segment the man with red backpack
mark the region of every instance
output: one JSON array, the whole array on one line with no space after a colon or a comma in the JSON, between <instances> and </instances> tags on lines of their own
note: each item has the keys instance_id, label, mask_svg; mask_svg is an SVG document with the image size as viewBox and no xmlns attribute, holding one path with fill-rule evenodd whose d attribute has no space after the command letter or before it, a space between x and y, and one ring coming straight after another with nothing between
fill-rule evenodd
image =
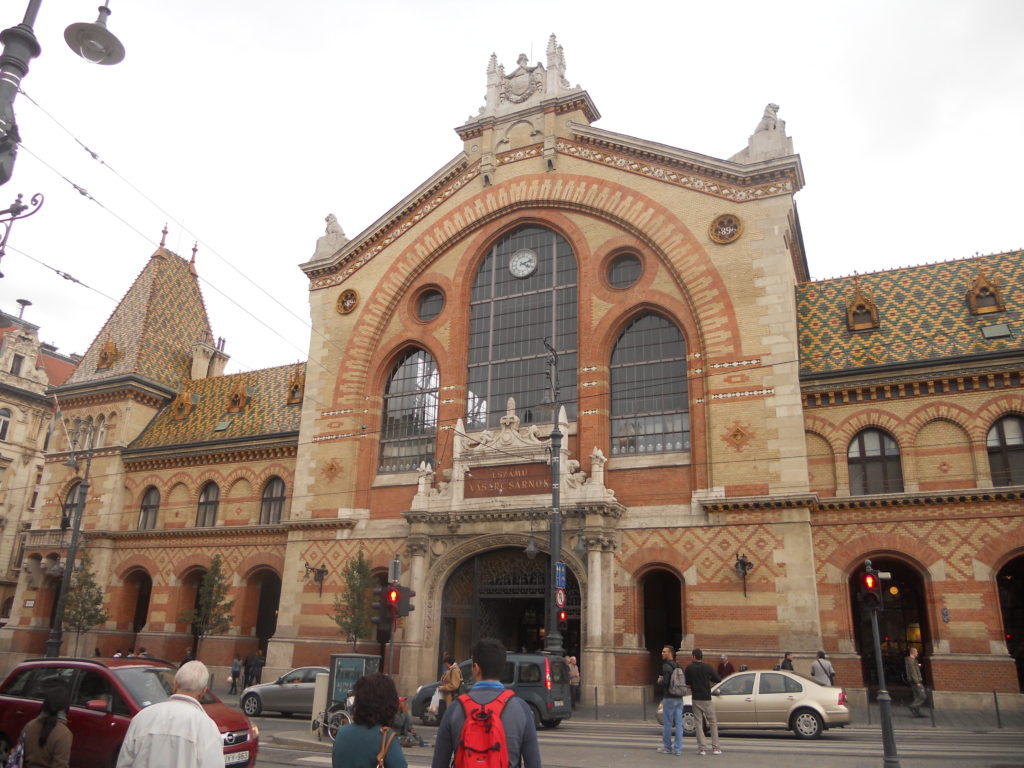
<instances>
[{"instance_id":1,"label":"man with red backpack","mask_svg":"<svg viewBox=\"0 0 1024 768\"><path fill-rule=\"evenodd\" d=\"M499 681L507 659L503 644L494 639L482 639L473 647L472 654L474 684L468 693L459 696L445 711L437 731L431 768L515 768L521 764L526 768L541 768L540 750L532 714L527 703L516 696Z\"/></svg>"}]
</instances>

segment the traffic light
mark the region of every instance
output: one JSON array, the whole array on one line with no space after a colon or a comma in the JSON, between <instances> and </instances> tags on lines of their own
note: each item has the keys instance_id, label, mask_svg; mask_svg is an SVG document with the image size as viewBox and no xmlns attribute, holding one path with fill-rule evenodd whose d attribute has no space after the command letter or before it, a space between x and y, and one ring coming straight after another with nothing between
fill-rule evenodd
<instances>
[{"instance_id":1,"label":"traffic light","mask_svg":"<svg viewBox=\"0 0 1024 768\"><path fill-rule=\"evenodd\" d=\"M559 632L565 632L567 629L567 613L564 608L558 610L558 626Z\"/></svg>"},{"instance_id":2,"label":"traffic light","mask_svg":"<svg viewBox=\"0 0 1024 768\"><path fill-rule=\"evenodd\" d=\"M878 571L871 567L870 561L865 561L865 568L860 577L860 593L862 606L871 609L878 609L882 607L882 596L880 580Z\"/></svg>"},{"instance_id":3,"label":"traffic light","mask_svg":"<svg viewBox=\"0 0 1024 768\"><path fill-rule=\"evenodd\" d=\"M416 592L409 587L397 586L398 594L396 616L401 617L409 616L407 615L416 608L411 603L411 598L415 596Z\"/></svg>"},{"instance_id":4,"label":"traffic light","mask_svg":"<svg viewBox=\"0 0 1024 768\"><path fill-rule=\"evenodd\" d=\"M391 595L394 590L393 586L378 586L373 589L375 599L371 606L374 613L370 620L373 624L377 625L378 629L383 631L390 632L391 627L394 616L393 607L391 600Z\"/></svg>"},{"instance_id":5,"label":"traffic light","mask_svg":"<svg viewBox=\"0 0 1024 768\"><path fill-rule=\"evenodd\" d=\"M386 601L388 610L388 614L391 619L395 618L398 614L398 608L400 600L400 587L391 583L386 590Z\"/></svg>"}]
</instances>

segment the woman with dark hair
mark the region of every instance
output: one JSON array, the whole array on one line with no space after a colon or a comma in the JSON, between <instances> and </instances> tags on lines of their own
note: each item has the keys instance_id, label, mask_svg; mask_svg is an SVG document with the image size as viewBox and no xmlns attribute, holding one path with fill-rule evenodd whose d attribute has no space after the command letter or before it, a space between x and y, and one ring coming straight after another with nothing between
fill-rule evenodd
<instances>
[{"instance_id":1,"label":"woman with dark hair","mask_svg":"<svg viewBox=\"0 0 1024 768\"><path fill-rule=\"evenodd\" d=\"M71 754L72 734L67 725L67 711L70 701L70 690L66 684L57 682L48 688L44 694L41 711L38 717L26 724L24 731L24 768L67 768Z\"/></svg>"},{"instance_id":2,"label":"woman with dark hair","mask_svg":"<svg viewBox=\"0 0 1024 768\"><path fill-rule=\"evenodd\" d=\"M380 758L385 768L407 768L407 762L391 726L399 707L397 691L391 679L381 673L359 677L353 688L353 723L342 727L337 733L332 754L332 768L376 768Z\"/></svg>"}]
</instances>

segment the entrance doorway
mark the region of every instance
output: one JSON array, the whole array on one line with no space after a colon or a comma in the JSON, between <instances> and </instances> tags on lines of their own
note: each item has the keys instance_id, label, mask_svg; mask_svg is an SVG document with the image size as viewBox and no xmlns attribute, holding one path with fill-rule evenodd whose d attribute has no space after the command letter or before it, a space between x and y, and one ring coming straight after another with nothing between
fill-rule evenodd
<instances>
[{"instance_id":1,"label":"entrance doorway","mask_svg":"<svg viewBox=\"0 0 1024 768\"><path fill-rule=\"evenodd\" d=\"M930 677L928 658L924 652L931 647L926 609L924 583L920 573L905 562L894 558L872 557L872 564L878 571L891 573L891 579L880 581L883 595L882 607L878 613L879 635L886 684L895 699L909 698L909 687L904 678L905 662L910 646L918 649L926 686ZM875 693L879 686L871 624L870 613L862 609L860 597L860 576L863 569L859 567L850 575L851 603L854 608L855 641L861 657L862 675L865 685Z\"/></svg>"},{"instance_id":2,"label":"entrance doorway","mask_svg":"<svg viewBox=\"0 0 1024 768\"><path fill-rule=\"evenodd\" d=\"M459 661L468 658L474 643L484 637L493 637L501 641L510 652L526 651L533 652L544 648L546 596L552 592L548 587L549 560L545 557L528 558L522 550L509 548L482 553L463 562L450 576L443 590L439 659L450 650ZM578 654L580 647L581 625L581 600L579 584L571 569L566 569L567 629L563 634L563 645L567 654Z\"/></svg>"},{"instance_id":3,"label":"entrance doorway","mask_svg":"<svg viewBox=\"0 0 1024 768\"><path fill-rule=\"evenodd\" d=\"M272 570L261 570L254 577L259 590L258 609L255 625L255 634L258 639L258 647L266 653L269 642L276 632L278 617L281 588L281 578Z\"/></svg>"},{"instance_id":4,"label":"entrance doorway","mask_svg":"<svg viewBox=\"0 0 1024 768\"><path fill-rule=\"evenodd\" d=\"M1018 556L1001 568L997 576L997 582L1003 622L1004 637L1008 651L1015 661L1020 690L1024 693L1024 556Z\"/></svg>"}]
</instances>

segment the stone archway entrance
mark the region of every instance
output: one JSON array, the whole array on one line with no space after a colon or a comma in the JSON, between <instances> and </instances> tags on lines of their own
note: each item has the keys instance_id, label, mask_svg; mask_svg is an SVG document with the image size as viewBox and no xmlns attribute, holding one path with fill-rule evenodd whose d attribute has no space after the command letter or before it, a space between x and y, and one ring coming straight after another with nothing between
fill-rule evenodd
<instances>
[{"instance_id":1,"label":"stone archway entrance","mask_svg":"<svg viewBox=\"0 0 1024 768\"><path fill-rule=\"evenodd\" d=\"M1008 651L1015 661L1020 690L1024 692L1024 556L1018 556L1003 566L998 573L997 580L1004 635Z\"/></svg>"},{"instance_id":2,"label":"stone archway entrance","mask_svg":"<svg viewBox=\"0 0 1024 768\"><path fill-rule=\"evenodd\" d=\"M909 687L904 680L904 658L912 646L918 648L926 685L930 685L929 660L926 651L931 648L924 582L919 572L903 561L885 557L872 557L872 563L880 572L889 572L892 578L882 581L883 606L878 615L880 643L887 686L895 699L909 697ZM862 610L860 600L860 575L863 569L858 566L850 576L851 603L854 607L855 640L861 657L863 679L866 686L874 692L878 690L877 668L871 631L870 614Z\"/></svg>"},{"instance_id":3,"label":"stone archway entrance","mask_svg":"<svg viewBox=\"0 0 1024 768\"><path fill-rule=\"evenodd\" d=\"M463 562L448 579L443 590L439 658L450 650L458 660L468 658L473 644L482 637L494 637L502 641L509 651L518 651L524 648L531 653L544 646L545 598L551 592L548 588L548 560L544 555L530 560L521 549L507 548L481 553ZM567 569L566 580L567 612L567 630L564 634L563 643L567 653L578 653L580 649L581 625L581 598L579 584L571 569Z\"/></svg>"}]
</instances>

